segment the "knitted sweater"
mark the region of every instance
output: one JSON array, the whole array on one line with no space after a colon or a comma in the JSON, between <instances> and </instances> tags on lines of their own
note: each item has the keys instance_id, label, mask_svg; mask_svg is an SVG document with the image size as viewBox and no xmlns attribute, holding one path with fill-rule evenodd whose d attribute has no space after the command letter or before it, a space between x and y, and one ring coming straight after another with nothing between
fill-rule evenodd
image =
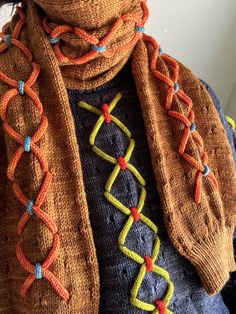
<instances>
[{"instance_id":1,"label":"knitted sweater","mask_svg":"<svg viewBox=\"0 0 236 314\"><path fill-rule=\"evenodd\" d=\"M156 181L153 173L145 130L139 103L131 73L129 62L114 79L100 87L88 90L68 90L70 102L76 126L87 199L100 270L101 294L100 313L126 313L139 314L147 312L133 306L129 301L131 288L139 275L139 265L119 250L120 241L119 234L124 233L123 228L127 221L127 217L120 208L104 197L105 185L113 170L112 164L94 152L89 144L91 134L99 117L95 112L91 112L91 107L86 107L85 103L104 111L106 104L110 103L119 92L123 95L112 112L113 116L123 123L131 133L131 138L135 140L135 145L130 162L140 173L146 181L147 194L142 214L149 218L158 228L158 233L161 244L160 252L156 264L167 270L174 285L174 295L169 308L175 313L189 314L206 313L219 314L228 312L219 294L212 297L206 294L192 265L175 250L169 240L164 225L163 216L160 199L156 189ZM116 158L125 155L130 143L129 136L112 121L101 127L95 137L95 144L102 151ZM125 244L131 251L136 252L142 256L152 256L156 235L145 223L136 219L126 236ZM112 189L112 196L129 208L136 208L140 200L140 189L138 180L128 171L123 171L117 177ZM149 302L162 298L165 293L167 285L163 279L151 271L142 281L138 295L139 299ZM211 94L227 133L236 161L232 130L226 121L223 110L213 92Z\"/></svg>"},{"instance_id":2,"label":"knitted sweater","mask_svg":"<svg viewBox=\"0 0 236 314\"><path fill-rule=\"evenodd\" d=\"M9 313L98 313L100 302L99 250L96 253L95 241L86 196L85 183L74 122L67 89L79 90L95 88L113 79L132 54L132 71L146 132L151 160L147 164L152 166L155 179L153 184L158 191L169 239L177 251L193 264L207 294L212 295L219 293L229 278L229 273L236 269L233 253L233 233L235 226L236 175L233 155L224 128L209 93L189 69L163 51L158 43L143 31L148 15L146 0L134 0L122 1L73 1L73 6L66 0L61 1L37 0L52 20L48 23L33 1L24 1L11 22L5 26L0 47L0 112L2 123L0 127L1 148L0 175L0 205L2 217L0 221L1 260L0 277L0 310ZM99 108L91 102L80 101L78 107L92 116L95 124L86 139L101 165L106 164L108 177L102 176L103 182L98 181L91 189L103 188L103 200L113 207L123 220L117 228L112 224L113 232L117 232L116 242L120 253L133 265L140 265L138 273L132 272L132 283L127 290L129 301L135 308L155 313L170 313L169 305L173 308L174 281L172 268L161 261L163 239L159 206L151 216L147 208L150 196L150 171L147 175L134 159L138 147L135 132L116 112L122 102L127 107L124 90L108 99L109 106L102 101ZM103 133L103 143L98 142L103 128L117 128L119 146L103 144L110 132ZM137 226L143 229L149 243L154 243L150 249L138 241L130 243L130 238L136 240ZM153 280L158 291L150 292L149 285ZM169 287L165 292L163 288L162 283ZM111 239L105 235L106 244ZM151 293L147 296L142 289ZM69 26L76 22L76 27Z\"/></svg>"}]
</instances>

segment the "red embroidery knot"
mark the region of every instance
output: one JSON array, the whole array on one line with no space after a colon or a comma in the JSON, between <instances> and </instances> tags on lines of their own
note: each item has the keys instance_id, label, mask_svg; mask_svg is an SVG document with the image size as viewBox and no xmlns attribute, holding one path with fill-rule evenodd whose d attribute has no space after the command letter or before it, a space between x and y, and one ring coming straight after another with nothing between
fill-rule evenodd
<instances>
[{"instance_id":1,"label":"red embroidery knot","mask_svg":"<svg viewBox=\"0 0 236 314\"><path fill-rule=\"evenodd\" d=\"M154 303L158 310L159 310L159 314L166 314L166 306L164 301L160 300L156 300Z\"/></svg>"},{"instance_id":2,"label":"red embroidery knot","mask_svg":"<svg viewBox=\"0 0 236 314\"><path fill-rule=\"evenodd\" d=\"M117 158L119 164L121 169L124 170L126 170L127 166L126 159L125 161L124 157L121 156Z\"/></svg>"},{"instance_id":3,"label":"red embroidery knot","mask_svg":"<svg viewBox=\"0 0 236 314\"><path fill-rule=\"evenodd\" d=\"M108 104L103 104L102 106L102 110L105 120L105 121L108 125L111 121L111 117L109 112L109 108Z\"/></svg>"},{"instance_id":4,"label":"red embroidery knot","mask_svg":"<svg viewBox=\"0 0 236 314\"><path fill-rule=\"evenodd\" d=\"M144 260L146 265L146 270L147 272L151 272L153 267L153 262L150 256L144 256Z\"/></svg>"},{"instance_id":5,"label":"red embroidery knot","mask_svg":"<svg viewBox=\"0 0 236 314\"><path fill-rule=\"evenodd\" d=\"M130 210L135 222L136 222L140 219L140 215L137 209L138 208L132 207L131 206Z\"/></svg>"}]
</instances>

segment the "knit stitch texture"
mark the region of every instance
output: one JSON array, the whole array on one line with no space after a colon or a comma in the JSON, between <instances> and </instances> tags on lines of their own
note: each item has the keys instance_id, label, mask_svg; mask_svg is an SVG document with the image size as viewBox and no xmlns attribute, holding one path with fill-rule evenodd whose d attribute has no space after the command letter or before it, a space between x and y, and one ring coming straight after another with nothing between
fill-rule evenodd
<instances>
[{"instance_id":1,"label":"knit stitch texture","mask_svg":"<svg viewBox=\"0 0 236 314\"><path fill-rule=\"evenodd\" d=\"M0 48L0 82L1 150L0 181L5 183L1 190L1 212L4 217L0 221L1 257L0 295L0 309L12 313L40 313L49 311L54 313L96 313L99 307L100 289L99 267L89 213L75 125L67 93L63 69L74 66L75 71L66 72L83 84L83 89L99 86L113 78L130 57L132 72L144 122L153 170L162 207L165 225L169 238L177 251L192 263L198 273L205 291L209 294L217 294L229 279L229 273L235 269L233 250L233 232L235 225L236 176L232 151L217 111L207 91L190 70L164 52L153 38L145 34L143 28L148 16L146 0L115 2L111 0L85 1L74 0L69 16L66 5L56 20L56 13L67 0L38 1L45 5L46 15L55 19L51 24L43 23L45 15L33 1L24 1L23 8L18 7L12 21L4 26ZM153 260L146 255L141 259L136 256L141 268L151 274ZM163 312L164 308L163 300L157 300L148 308L152 311L154 306ZM126 169L126 159L117 157L116 164ZM92 20L93 30L89 28L91 8L95 9ZM78 47L71 56L69 45ZM58 27L63 32L59 41L57 37ZM133 215L138 218L134 206ZM65 25L60 28L63 19Z\"/></svg>"},{"instance_id":2,"label":"knit stitch texture","mask_svg":"<svg viewBox=\"0 0 236 314\"><path fill-rule=\"evenodd\" d=\"M104 198L104 188L107 180L114 167L94 153L89 144L89 138L98 118L94 113L87 111L79 106L80 101L88 103L101 110L103 105L110 102L119 91L123 96L111 113L118 119L130 130L135 141L135 147L129 162L138 169L146 181L147 195L142 213L151 219L157 225L161 244L160 252L155 263L168 271L175 288L174 296L171 300L169 308L173 313L193 314L202 313L228 313L227 309L223 303L220 294L213 297L208 296L202 288L199 278L191 264L181 256L173 247L168 238L163 219L163 212L159 196L156 192L156 181L153 173L141 110L136 92L129 62L113 80L98 88L86 91L74 90L68 90L72 110L77 130L77 135L84 176L87 200L89 205L90 215L98 258L101 284L101 294L100 313L147 313L130 303L130 291L139 271L139 265L122 254L118 246L118 237L126 222L126 216ZM97 135L95 142L97 147L109 154L118 156L123 155L129 145L129 141L125 135L116 125L112 124L103 125ZM119 175L112 190L112 195L124 204L131 207L138 203L140 192L140 186L130 171L123 171ZM138 221L132 228L127 240L126 246L143 256L148 255L152 252L155 236L153 232L142 223ZM167 282L151 273L146 276L139 293L139 299L150 302L163 296L167 287ZM217 103L217 108L222 119L226 121L221 106ZM232 140L232 131L226 123L228 138ZM232 144L232 150L235 155L235 148Z\"/></svg>"}]
</instances>

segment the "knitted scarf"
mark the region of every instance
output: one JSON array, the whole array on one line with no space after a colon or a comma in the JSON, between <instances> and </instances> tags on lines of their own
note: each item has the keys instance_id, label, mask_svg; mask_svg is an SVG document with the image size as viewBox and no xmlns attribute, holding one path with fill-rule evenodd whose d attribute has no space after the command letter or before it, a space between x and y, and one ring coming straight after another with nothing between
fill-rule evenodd
<instances>
[{"instance_id":1,"label":"knitted scarf","mask_svg":"<svg viewBox=\"0 0 236 314\"><path fill-rule=\"evenodd\" d=\"M1 34L0 55L0 113L1 117L0 134L1 155L0 160L0 203L1 207L0 236L1 242L0 311L26 313L41 313L45 311L59 313L97 313L99 308L99 271L88 211L75 127L66 88L83 89L95 88L112 79L131 57L132 69L143 115L158 190L161 200L168 234L175 248L194 265L207 292L212 295L221 290L229 277L229 272L236 269L233 254L233 233L235 225L236 178L232 152L218 114L207 91L193 73L179 62L164 52L156 41L145 33L144 25L149 15L146 0L99 0L95 1L37 0L28 0L18 7L10 23L5 25ZM149 312L158 313L154 305L150 304ZM142 257L139 261L142 272L145 261ZM164 297L163 304L168 307L167 301Z\"/></svg>"}]
</instances>

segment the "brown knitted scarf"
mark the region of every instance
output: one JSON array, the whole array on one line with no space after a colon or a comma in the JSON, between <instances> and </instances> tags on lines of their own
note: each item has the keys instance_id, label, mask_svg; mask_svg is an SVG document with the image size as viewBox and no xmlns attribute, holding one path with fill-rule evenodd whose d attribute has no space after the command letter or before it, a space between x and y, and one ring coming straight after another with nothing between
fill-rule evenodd
<instances>
[{"instance_id":1,"label":"brown knitted scarf","mask_svg":"<svg viewBox=\"0 0 236 314\"><path fill-rule=\"evenodd\" d=\"M236 216L236 178L232 152L222 124L214 105L206 90L190 70L164 52L154 39L144 33L144 27L148 14L146 1L138 0L78 0L74 1L58 0L28 0L17 11L10 23L4 25L0 47L0 113L2 123L0 127L0 200L1 215L0 225L1 253L0 282L0 312L11 313L99 313L99 271L88 210L75 128L66 88L83 89L94 88L112 79L131 57L132 69L143 114L158 191L162 203L167 231L175 248L194 265L207 292L212 295L222 289L235 265L232 242Z\"/></svg>"},{"instance_id":2,"label":"brown knitted scarf","mask_svg":"<svg viewBox=\"0 0 236 314\"><path fill-rule=\"evenodd\" d=\"M45 1L35 0L44 10L40 17L43 22L44 30L54 38L60 38L60 42L53 44L55 52L58 58L60 68L67 88L77 89L92 88L99 86L108 81L117 74L127 61L131 55L135 43L141 34L134 31L134 25L144 25L146 21L148 12L144 12L139 0L131 1L112 1L112 6L110 1L72 1ZM96 50L91 50L91 46L95 49L97 45L101 47L105 47L103 53L97 53ZM44 19L46 14L47 19Z\"/></svg>"}]
</instances>

